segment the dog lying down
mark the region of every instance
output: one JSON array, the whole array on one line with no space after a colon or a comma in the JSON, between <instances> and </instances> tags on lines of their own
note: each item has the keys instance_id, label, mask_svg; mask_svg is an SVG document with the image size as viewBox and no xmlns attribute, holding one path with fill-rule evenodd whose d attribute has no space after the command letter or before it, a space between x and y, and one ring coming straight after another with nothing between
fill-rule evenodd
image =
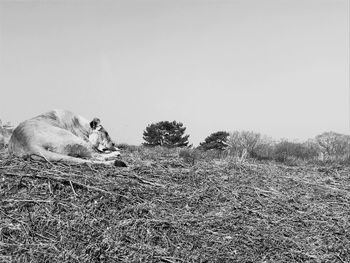
<instances>
[{"instance_id":1,"label":"dog lying down","mask_svg":"<svg viewBox=\"0 0 350 263\"><path fill-rule=\"evenodd\" d=\"M95 163L109 165L113 165L119 167L128 167L125 163L116 159L120 156L120 152L113 142L108 133L101 124L100 120L97 117L90 121L69 111L63 110L52 110L21 123L15 128L9 142L8 149L10 154L12 154L23 157L32 155L40 156L49 161L61 161L73 163Z\"/></svg>"}]
</instances>

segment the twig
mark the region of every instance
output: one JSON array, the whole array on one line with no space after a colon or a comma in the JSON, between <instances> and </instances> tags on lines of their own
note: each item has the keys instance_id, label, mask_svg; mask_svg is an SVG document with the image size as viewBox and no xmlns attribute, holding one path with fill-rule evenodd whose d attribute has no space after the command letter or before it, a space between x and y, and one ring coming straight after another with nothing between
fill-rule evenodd
<instances>
[{"instance_id":1,"label":"twig","mask_svg":"<svg viewBox=\"0 0 350 263\"><path fill-rule=\"evenodd\" d=\"M180 262L184 262L182 259L178 258L162 257L157 257L163 262L170 263L174 263L180 261Z\"/></svg>"},{"instance_id":2,"label":"twig","mask_svg":"<svg viewBox=\"0 0 350 263\"><path fill-rule=\"evenodd\" d=\"M345 261L338 255L340 254L336 254L337 258L342 262L345 263Z\"/></svg>"},{"instance_id":3,"label":"twig","mask_svg":"<svg viewBox=\"0 0 350 263\"><path fill-rule=\"evenodd\" d=\"M2 202L27 202L42 203L49 203L54 201L52 200L36 200L32 199L34 200L30 199L3 199Z\"/></svg>"},{"instance_id":4,"label":"twig","mask_svg":"<svg viewBox=\"0 0 350 263\"><path fill-rule=\"evenodd\" d=\"M131 178L134 179L135 179L141 183L151 185L153 186L164 187L164 185L156 183L151 182L141 178L134 173L133 172L132 176L126 176Z\"/></svg>"},{"instance_id":5,"label":"twig","mask_svg":"<svg viewBox=\"0 0 350 263\"><path fill-rule=\"evenodd\" d=\"M163 262L170 263L174 263L175 261L170 260L167 258L162 257L159 259Z\"/></svg>"},{"instance_id":6,"label":"twig","mask_svg":"<svg viewBox=\"0 0 350 263\"><path fill-rule=\"evenodd\" d=\"M75 196L79 196L78 195L74 189L72 182L73 181L69 181L71 187L73 192L75 195Z\"/></svg>"},{"instance_id":7,"label":"twig","mask_svg":"<svg viewBox=\"0 0 350 263\"><path fill-rule=\"evenodd\" d=\"M22 174L10 173L2 173L2 175L9 176L16 176L20 177L21 176L30 178L47 179L60 182L63 183L70 183L79 187L85 188L86 189L100 192L106 194L113 195L125 198L126 200L130 200L129 198L123 195L107 191L93 186L89 186L75 181L70 180L60 177L43 176L33 175Z\"/></svg>"},{"instance_id":8,"label":"twig","mask_svg":"<svg viewBox=\"0 0 350 263\"><path fill-rule=\"evenodd\" d=\"M50 180L48 183L48 187L51 194L52 196L53 192L51 186Z\"/></svg>"}]
</instances>

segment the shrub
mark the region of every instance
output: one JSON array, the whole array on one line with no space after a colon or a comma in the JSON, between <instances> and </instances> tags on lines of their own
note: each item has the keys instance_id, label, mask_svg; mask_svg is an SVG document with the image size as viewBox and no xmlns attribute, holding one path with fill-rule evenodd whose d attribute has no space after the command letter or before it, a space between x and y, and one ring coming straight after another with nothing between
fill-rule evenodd
<instances>
[{"instance_id":1,"label":"shrub","mask_svg":"<svg viewBox=\"0 0 350 263\"><path fill-rule=\"evenodd\" d=\"M319 147L321 152L325 155L326 159L343 159L348 157L350 152L350 136L333 132L325 132L315 137L315 140Z\"/></svg>"},{"instance_id":2,"label":"shrub","mask_svg":"<svg viewBox=\"0 0 350 263\"><path fill-rule=\"evenodd\" d=\"M251 152L250 157L251 157L258 160L272 160L274 157L275 144L271 139L267 138L263 140L257 146L254 150L255 151Z\"/></svg>"},{"instance_id":3,"label":"shrub","mask_svg":"<svg viewBox=\"0 0 350 263\"><path fill-rule=\"evenodd\" d=\"M247 151L248 157L252 157L256 156L258 147L263 143L262 139L260 134L250 131L235 131L230 134L228 141L230 155L238 156L242 155L244 151Z\"/></svg>"},{"instance_id":4,"label":"shrub","mask_svg":"<svg viewBox=\"0 0 350 263\"><path fill-rule=\"evenodd\" d=\"M196 161L200 160L202 158L200 150L196 149L181 149L179 153L179 157L183 159L183 161L192 165L194 165Z\"/></svg>"},{"instance_id":5,"label":"shrub","mask_svg":"<svg viewBox=\"0 0 350 263\"><path fill-rule=\"evenodd\" d=\"M0 135L0 150L4 148L5 148L5 141L3 136L2 135L1 133Z\"/></svg>"},{"instance_id":6,"label":"shrub","mask_svg":"<svg viewBox=\"0 0 350 263\"><path fill-rule=\"evenodd\" d=\"M117 148L120 148L118 149L126 151L130 152L134 152L139 150L140 146L125 144L127 143L119 143L121 144L117 144Z\"/></svg>"},{"instance_id":7,"label":"shrub","mask_svg":"<svg viewBox=\"0 0 350 263\"><path fill-rule=\"evenodd\" d=\"M7 145L9 141L13 131L13 126L8 122L5 124L4 125L0 119L0 149L7 147Z\"/></svg>"},{"instance_id":8,"label":"shrub","mask_svg":"<svg viewBox=\"0 0 350 263\"><path fill-rule=\"evenodd\" d=\"M309 160L316 157L319 153L314 149L309 146L305 143L299 143L286 141L282 141L277 144L276 144L274 152L274 159L277 161L284 162L289 158L294 158L302 160Z\"/></svg>"}]
</instances>

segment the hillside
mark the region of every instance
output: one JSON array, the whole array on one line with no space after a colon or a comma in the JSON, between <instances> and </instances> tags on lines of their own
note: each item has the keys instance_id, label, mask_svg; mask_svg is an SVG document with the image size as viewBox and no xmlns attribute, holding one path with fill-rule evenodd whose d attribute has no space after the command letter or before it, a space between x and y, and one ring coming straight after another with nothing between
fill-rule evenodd
<instances>
[{"instance_id":1,"label":"hillside","mask_svg":"<svg viewBox=\"0 0 350 263\"><path fill-rule=\"evenodd\" d=\"M194 165L183 162L176 151L142 149L127 153L123 158L129 164L129 168L118 168L95 165L70 165L29 160L11 159L3 152L0 159L0 262L196 262L350 262L350 168L341 166L285 166L277 163L239 162L232 160L199 160Z\"/></svg>"}]
</instances>

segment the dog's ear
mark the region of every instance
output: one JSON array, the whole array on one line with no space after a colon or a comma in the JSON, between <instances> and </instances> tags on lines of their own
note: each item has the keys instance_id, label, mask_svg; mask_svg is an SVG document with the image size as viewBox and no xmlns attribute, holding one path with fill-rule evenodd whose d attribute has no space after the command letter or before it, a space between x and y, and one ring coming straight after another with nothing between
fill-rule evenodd
<instances>
[{"instance_id":1,"label":"dog's ear","mask_svg":"<svg viewBox=\"0 0 350 263\"><path fill-rule=\"evenodd\" d=\"M100 119L99 118L95 118L90 122L90 126L94 131L96 128L100 123Z\"/></svg>"}]
</instances>

